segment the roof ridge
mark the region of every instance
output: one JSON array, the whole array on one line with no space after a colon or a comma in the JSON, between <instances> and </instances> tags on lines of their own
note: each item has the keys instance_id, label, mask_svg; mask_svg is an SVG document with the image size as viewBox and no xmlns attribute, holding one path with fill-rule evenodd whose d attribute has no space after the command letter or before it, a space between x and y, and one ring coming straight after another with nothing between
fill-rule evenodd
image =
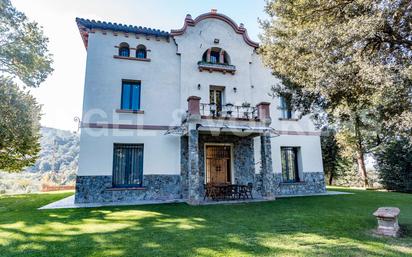
<instances>
[{"instance_id":1,"label":"roof ridge","mask_svg":"<svg viewBox=\"0 0 412 257\"><path fill-rule=\"evenodd\" d=\"M94 29L92 28L107 30L122 31L132 33L136 33L147 34L157 36L161 36L166 37L170 36L170 33L166 31L158 29L147 27L145 27L134 25L129 24L129 25L121 23L107 21L103 21L91 19L76 17L76 22L78 25L89 29Z\"/></svg>"},{"instance_id":2,"label":"roof ridge","mask_svg":"<svg viewBox=\"0 0 412 257\"><path fill-rule=\"evenodd\" d=\"M195 25L203 20L211 18L212 19L217 19L227 23L228 24L233 28L235 32L242 35L245 42L249 45L255 48L259 48L259 43L254 41L249 38L246 28L245 28L243 22L238 25L235 21L225 14L219 13L214 9L211 10L213 11L206 13L202 14L193 19L191 15L187 14L182 28L178 29L172 29L170 33L171 37L179 36L185 33L186 29L190 26L195 26Z\"/></svg>"}]
</instances>

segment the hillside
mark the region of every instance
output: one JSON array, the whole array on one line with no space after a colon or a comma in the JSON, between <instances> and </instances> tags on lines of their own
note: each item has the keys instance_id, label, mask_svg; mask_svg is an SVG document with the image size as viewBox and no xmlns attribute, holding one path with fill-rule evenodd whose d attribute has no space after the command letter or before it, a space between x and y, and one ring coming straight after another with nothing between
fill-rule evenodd
<instances>
[{"instance_id":1,"label":"hillside","mask_svg":"<svg viewBox=\"0 0 412 257\"><path fill-rule=\"evenodd\" d=\"M41 134L42 136L40 141L41 145L41 151L39 157L34 166L27 168L26 172L50 172L48 171L63 172L69 170L77 170L78 159L79 149L79 135L68 131L45 127L41 128L41 129Z\"/></svg>"},{"instance_id":2,"label":"hillside","mask_svg":"<svg viewBox=\"0 0 412 257\"><path fill-rule=\"evenodd\" d=\"M40 140L41 148L38 159L33 166L20 173L8 173L0 172L0 193L14 193L37 192L41 190L42 186L47 185L51 186L60 185L74 185L78 162L79 146L79 135L72 132L46 127L42 127Z\"/></svg>"}]
</instances>

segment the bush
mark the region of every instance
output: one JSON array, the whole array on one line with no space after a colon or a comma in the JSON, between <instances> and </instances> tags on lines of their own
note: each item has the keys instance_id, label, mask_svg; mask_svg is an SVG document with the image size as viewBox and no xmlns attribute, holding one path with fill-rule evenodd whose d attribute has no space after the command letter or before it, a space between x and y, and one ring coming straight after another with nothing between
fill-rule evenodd
<instances>
[{"instance_id":1,"label":"bush","mask_svg":"<svg viewBox=\"0 0 412 257\"><path fill-rule=\"evenodd\" d=\"M381 146L381 148L375 153L375 157L377 162L376 168L379 172L382 184L385 188L389 190L393 190L403 192L412 192L412 145L410 141L404 138L398 138L400 139L395 139Z\"/></svg>"},{"instance_id":2,"label":"bush","mask_svg":"<svg viewBox=\"0 0 412 257\"><path fill-rule=\"evenodd\" d=\"M0 184L0 195L3 194L7 193L6 192L6 188L7 189L5 185Z\"/></svg>"}]
</instances>

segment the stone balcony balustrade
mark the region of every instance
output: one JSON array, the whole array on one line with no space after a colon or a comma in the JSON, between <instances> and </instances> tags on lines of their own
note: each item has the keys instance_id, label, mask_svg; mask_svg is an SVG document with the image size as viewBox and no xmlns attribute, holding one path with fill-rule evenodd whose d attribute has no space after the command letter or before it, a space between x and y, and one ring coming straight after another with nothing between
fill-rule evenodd
<instances>
[{"instance_id":1,"label":"stone balcony balustrade","mask_svg":"<svg viewBox=\"0 0 412 257\"><path fill-rule=\"evenodd\" d=\"M235 74L236 70L236 66L228 64L218 63L213 63L201 61L199 61L198 64L199 71L207 71L212 72L217 71L215 72L229 73L233 75Z\"/></svg>"}]
</instances>

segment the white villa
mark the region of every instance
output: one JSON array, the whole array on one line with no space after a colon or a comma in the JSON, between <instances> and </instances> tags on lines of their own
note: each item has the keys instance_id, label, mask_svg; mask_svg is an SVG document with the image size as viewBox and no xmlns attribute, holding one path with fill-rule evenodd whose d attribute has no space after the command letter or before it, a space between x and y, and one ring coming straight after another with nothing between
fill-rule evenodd
<instances>
[{"instance_id":1,"label":"white villa","mask_svg":"<svg viewBox=\"0 0 412 257\"><path fill-rule=\"evenodd\" d=\"M183 200L191 204L200 204L208 199L207 184L238 185L248 186L255 198L273 199L280 195L308 194L325 192L319 132L307 116L300 118L288 108L284 100L270 97L271 87L279 82L263 64L257 50L260 45L250 39L243 24L238 25L228 17L214 10L194 18L187 14L182 28L167 32L154 29L77 18L76 21L87 52L79 163L75 199L76 203L113 202L148 200Z\"/></svg>"}]
</instances>

